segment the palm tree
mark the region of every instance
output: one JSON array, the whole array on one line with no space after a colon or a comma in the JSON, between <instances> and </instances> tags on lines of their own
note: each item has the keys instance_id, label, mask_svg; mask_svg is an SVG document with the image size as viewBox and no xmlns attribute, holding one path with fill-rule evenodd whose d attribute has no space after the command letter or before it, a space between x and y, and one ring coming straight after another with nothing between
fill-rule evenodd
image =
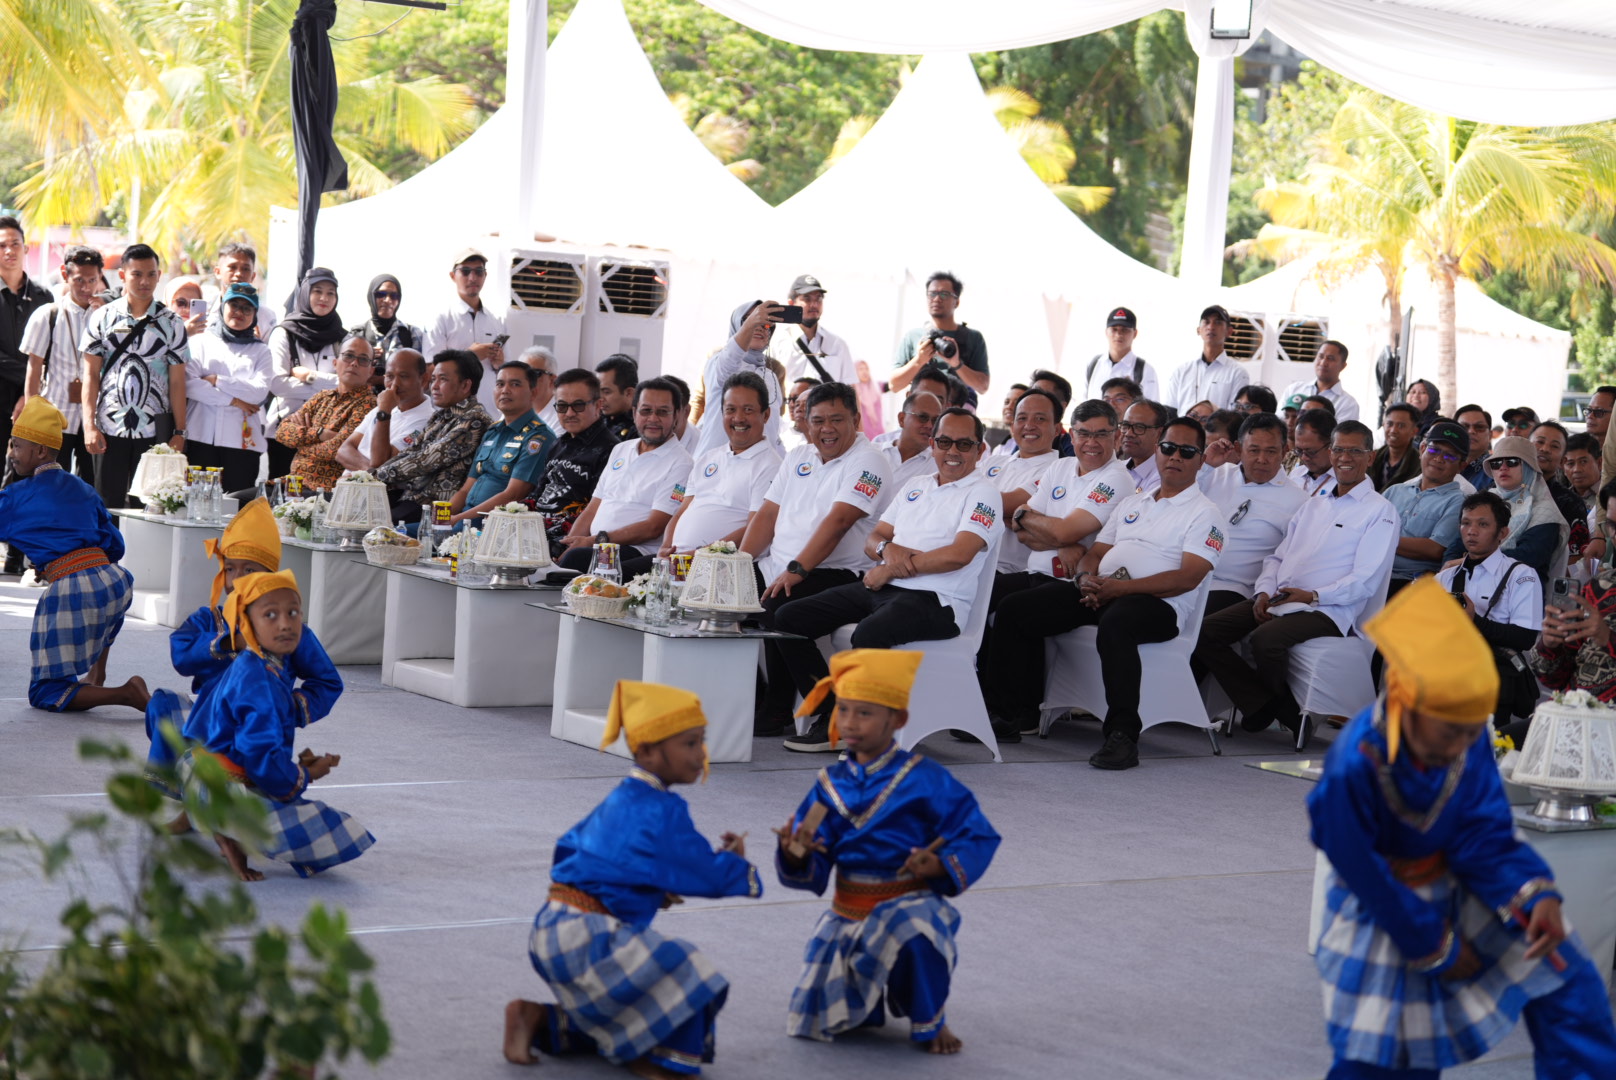
<instances>
[{"instance_id":1,"label":"palm tree","mask_svg":"<svg viewBox=\"0 0 1616 1080\"><path fill-rule=\"evenodd\" d=\"M85 130L99 130L114 120L128 80L148 73L145 59L115 0L0 0L0 98L20 127L48 151L56 142L82 137Z\"/></svg>"},{"instance_id":2,"label":"palm tree","mask_svg":"<svg viewBox=\"0 0 1616 1080\"><path fill-rule=\"evenodd\" d=\"M1397 322L1403 276L1409 266L1423 265L1438 286L1438 386L1445 400L1456 401L1455 286L1460 277L1479 279L1501 270L1515 270L1528 284L1552 287L1567 270L1589 282L1616 283L1616 252L1593 235L1612 218L1611 201L1616 195L1616 126L1610 123L1561 128L1524 129L1457 120L1372 94L1358 93L1347 100L1300 181L1268 184L1257 201L1275 219L1249 244L1258 251L1281 258L1307 253L1319 254L1326 273L1375 265L1385 278L1393 323Z\"/></svg>"},{"instance_id":3,"label":"palm tree","mask_svg":"<svg viewBox=\"0 0 1616 1080\"><path fill-rule=\"evenodd\" d=\"M128 200L131 229L162 252L203 254L225 239L244 237L263 242L272 204L294 205L297 199L287 46L298 0L223 0L175 6L158 0L134 0L123 8L151 59L151 79L131 78L113 100L123 106L104 125L71 139L18 190L21 203L36 221L87 222L118 200ZM474 124L470 100L462 88L431 76L405 83L369 70L363 43L335 48L339 90L335 137L349 164L350 196L366 196L393 184L371 158L376 149L400 144L430 159L445 153ZM344 16L333 30L333 39L362 33L372 18Z\"/></svg>"}]
</instances>

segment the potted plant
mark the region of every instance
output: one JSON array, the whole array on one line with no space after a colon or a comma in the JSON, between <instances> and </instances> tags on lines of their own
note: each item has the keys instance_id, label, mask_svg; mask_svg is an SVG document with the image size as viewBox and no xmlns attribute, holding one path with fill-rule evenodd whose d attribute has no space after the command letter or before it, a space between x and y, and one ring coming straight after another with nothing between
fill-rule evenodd
<instances>
[{"instance_id":1,"label":"potted plant","mask_svg":"<svg viewBox=\"0 0 1616 1080\"><path fill-rule=\"evenodd\" d=\"M146 499L146 505L148 512L156 514L177 514L186 504L186 491L184 481L172 477L162 481L152 488Z\"/></svg>"},{"instance_id":2,"label":"potted plant","mask_svg":"<svg viewBox=\"0 0 1616 1080\"><path fill-rule=\"evenodd\" d=\"M306 541L311 538L316 515L318 498L312 496L299 499L290 499L275 507L273 514L283 535L288 535L289 528L298 539Z\"/></svg>"}]
</instances>

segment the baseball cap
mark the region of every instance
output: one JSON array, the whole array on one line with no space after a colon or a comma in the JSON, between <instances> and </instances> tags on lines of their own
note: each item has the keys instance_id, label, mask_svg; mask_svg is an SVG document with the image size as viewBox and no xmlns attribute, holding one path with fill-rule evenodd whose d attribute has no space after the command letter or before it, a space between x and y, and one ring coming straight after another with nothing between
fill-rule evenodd
<instances>
[{"instance_id":1,"label":"baseball cap","mask_svg":"<svg viewBox=\"0 0 1616 1080\"><path fill-rule=\"evenodd\" d=\"M1465 428L1451 420L1439 419L1428 425L1422 437L1428 441L1448 443L1456 449L1461 457L1467 457L1469 450L1469 437Z\"/></svg>"},{"instance_id":2,"label":"baseball cap","mask_svg":"<svg viewBox=\"0 0 1616 1080\"><path fill-rule=\"evenodd\" d=\"M1227 325L1231 322L1228 311L1222 305L1212 304L1203 309L1198 320L1203 321L1210 317L1214 316L1220 319Z\"/></svg>"},{"instance_id":3,"label":"baseball cap","mask_svg":"<svg viewBox=\"0 0 1616 1080\"><path fill-rule=\"evenodd\" d=\"M1538 420L1535 411L1528 407L1516 407L1505 410L1501 418L1505 426L1515 426L1516 422L1536 424Z\"/></svg>"},{"instance_id":4,"label":"baseball cap","mask_svg":"<svg viewBox=\"0 0 1616 1080\"><path fill-rule=\"evenodd\" d=\"M475 260L481 261L486 265L488 261L485 255L479 250L473 247L467 247L460 249L454 256L450 268Z\"/></svg>"},{"instance_id":5,"label":"baseball cap","mask_svg":"<svg viewBox=\"0 0 1616 1080\"><path fill-rule=\"evenodd\" d=\"M1286 399L1282 406L1283 410L1301 411L1302 402L1306 400L1306 395L1297 392Z\"/></svg>"},{"instance_id":6,"label":"baseball cap","mask_svg":"<svg viewBox=\"0 0 1616 1080\"><path fill-rule=\"evenodd\" d=\"M222 303L227 304L233 300L241 300L251 304L255 311L260 305L258 293L254 286L245 282L231 284L222 295Z\"/></svg>"},{"instance_id":7,"label":"baseball cap","mask_svg":"<svg viewBox=\"0 0 1616 1080\"><path fill-rule=\"evenodd\" d=\"M1125 307L1117 307L1110 312L1105 323L1107 328L1120 326L1132 329L1137 329L1137 320L1135 314L1129 309Z\"/></svg>"},{"instance_id":8,"label":"baseball cap","mask_svg":"<svg viewBox=\"0 0 1616 1080\"><path fill-rule=\"evenodd\" d=\"M816 291L825 292L825 288L813 274L803 274L795 277L788 294L788 299L793 298L808 292Z\"/></svg>"}]
</instances>

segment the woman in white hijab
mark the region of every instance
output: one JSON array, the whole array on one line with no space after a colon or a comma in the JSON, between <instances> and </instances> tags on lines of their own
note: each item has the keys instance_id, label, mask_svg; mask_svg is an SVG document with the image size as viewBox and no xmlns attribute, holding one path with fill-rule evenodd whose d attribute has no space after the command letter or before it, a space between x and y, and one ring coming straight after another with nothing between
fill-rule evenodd
<instances>
[{"instance_id":1,"label":"woman in white hijab","mask_svg":"<svg viewBox=\"0 0 1616 1080\"><path fill-rule=\"evenodd\" d=\"M1537 571L1546 591L1549 578L1564 576L1567 560L1567 541L1569 528L1536 464L1536 448L1524 438L1512 436L1496 441L1484 462L1485 473L1494 481L1495 490L1511 510L1510 535L1503 548L1505 555L1531 566Z\"/></svg>"}]
</instances>

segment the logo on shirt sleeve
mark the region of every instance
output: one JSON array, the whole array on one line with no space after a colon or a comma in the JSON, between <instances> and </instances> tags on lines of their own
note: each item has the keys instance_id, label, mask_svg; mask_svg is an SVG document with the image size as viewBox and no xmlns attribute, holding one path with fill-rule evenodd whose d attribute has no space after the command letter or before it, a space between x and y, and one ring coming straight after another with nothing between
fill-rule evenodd
<instances>
[{"instance_id":1,"label":"logo on shirt sleeve","mask_svg":"<svg viewBox=\"0 0 1616 1080\"><path fill-rule=\"evenodd\" d=\"M1115 496L1116 492L1114 488L1102 483L1095 485L1086 498L1099 505L1104 505L1110 502Z\"/></svg>"},{"instance_id":2,"label":"logo on shirt sleeve","mask_svg":"<svg viewBox=\"0 0 1616 1080\"><path fill-rule=\"evenodd\" d=\"M707 466L705 467L703 475L706 477L712 477L718 470L718 466L716 462L709 462Z\"/></svg>"},{"instance_id":3,"label":"logo on shirt sleeve","mask_svg":"<svg viewBox=\"0 0 1616 1080\"><path fill-rule=\"evenodd\" d=\"M854 485L854 492L873 499L877 497L882 483L882 478L878 475L867 470L862 472L860 479Z\"/></svg>"},{"instance_id":4,"label":"logo on shirt sleeve","mask_svg":"<svg viewBox=\"0 0 1616 1080\"><path fill-rule=\"evenodd\" d=\"M685 495L686 489L683 484L676 484L673 489L670 497L670 501L676 504L682 502Z\"/></svg>"},{"instance_id":5,"label":"logo on shirt sleeve","mask_svg":"<svg viewBox=\"0 0 1616 1080\"><path fill-rule=\"evenodd\" d=\"M1224 546L1225 536L1218 528L1214 526L1209 531L1208 537L1205 542L1206 547L1216 552L1221 552Z\"/></svg>"},{"instance_id":6,"label":"logo on shirt sleeve","mask_svg":"<svg viewBox=\"0 0 1616 1080\"><path fill-rule=\"evenodd\" d=\"M996 512L984 502L978 502L970 516L970 521L974 524L978 524L988 528L992 527L996 519Z\"/></svg>"},{"instance_id":7,"label":"logo on shirt sleeve","mask_svg":"<svg viewBox=\"0 0 1616 1080\"><path fill-rule=\"evenodd\" d=\"M529 441L526 445L526 453L531 454L535 454L541 451L545 444L544 438L536 438Z\"/></svg>"}]
</instances>

